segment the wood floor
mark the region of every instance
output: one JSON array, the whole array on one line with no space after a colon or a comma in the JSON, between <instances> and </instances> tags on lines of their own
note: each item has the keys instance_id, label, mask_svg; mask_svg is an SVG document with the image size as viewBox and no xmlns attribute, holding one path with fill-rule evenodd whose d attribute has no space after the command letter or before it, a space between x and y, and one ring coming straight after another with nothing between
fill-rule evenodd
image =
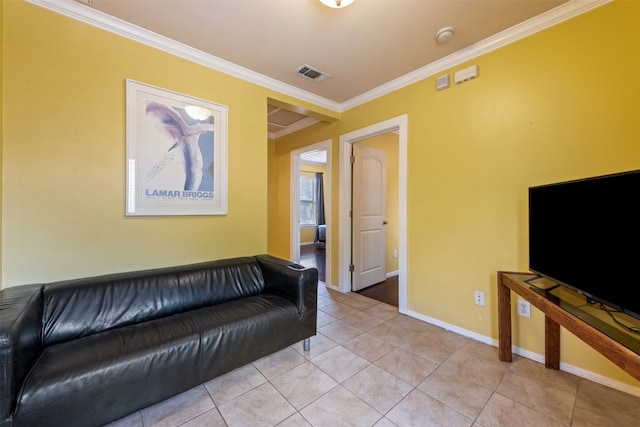
<instances>
[{"instance_id":1,"label":"wood floor","mask_svg":"<svg viewBox=\"0 0 640 427\"><path fill-rule=\"evenodd\" d=\"M393 276L384 281L356 292L362 295L393 306L398 307L398 276ZM325 282L325 272L326 258L324 245L320 244L314 245L305 245L300 247L300 264L306 267L314 267L318 269L319 275L319 281Z\"/></svg>"},{"instance_id":2,"label":"wood floor","mask_svg":"<svg viewBox=\"0 0 640 427\"><path fill-rule=\"evenodd\" d=\"M393 306L398 307L398 276L395 276L388 278L384 281L356 292L357 293Z\"/></svg>"},{"instance_id":3,"label":"wood floor","mask_svg":"<svg viewBox=\"0 0 640 427\"><path fill-rule=\"evenodd\" d=\"M325 282L326 266L325 248L323 244L315 244L311 245L306 245L300 246L300 264L306 267L314 267L318 269L319 281Z\"/></svg>"}]
</instances>

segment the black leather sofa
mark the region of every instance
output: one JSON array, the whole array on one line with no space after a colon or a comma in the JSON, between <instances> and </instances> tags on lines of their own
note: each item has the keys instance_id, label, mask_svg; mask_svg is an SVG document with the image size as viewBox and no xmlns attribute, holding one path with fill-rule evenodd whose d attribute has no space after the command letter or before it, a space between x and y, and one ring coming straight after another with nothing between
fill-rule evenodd
<instances>
[{"instance_id":1,"label":"black leather sofa","mask_svg":"<svg viewBox=\"0 0 640 427\"><path fill-rule=\"evenodd\" d=\"M109 275L51 283L11 287L0 291L0 426L100 426L189 389L208 380L300 341L308 348L309 338L316 334L318 272L272 256L259 255L197 264Z\"/></svg>"}]
</instances>

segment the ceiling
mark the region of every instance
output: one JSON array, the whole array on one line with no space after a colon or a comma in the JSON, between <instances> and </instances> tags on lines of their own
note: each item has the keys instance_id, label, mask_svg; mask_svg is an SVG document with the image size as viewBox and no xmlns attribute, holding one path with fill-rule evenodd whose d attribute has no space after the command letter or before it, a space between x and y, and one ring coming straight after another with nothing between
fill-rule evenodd
<instances>
[{"instance_id":1,"label":"ceiling","mask_svg":"<svg viewBox=\"0 0 640 427\"><path fill-rule=\"evenodd\" d=\"M515 28L531 33L557 23L560 19L557 11L573 3L573 9L604 0L359 0L344 9L331 9L316 0L28 0L52 8L67 8L74 17L131 37L144 39L150 44L169 46L169 50L192 50L191 58L212 63L213 67L248 80L258 82L279 91L339 112L370 99L386 88L387 92L404 84L410 78L421 79L434 72L433 63L450 67L455 64L449 59L466 52L468 56L483 46L497 46ZM278 137L317 122L305 113L294 108L272 105L268 112L270 137ZM300 75L295 71L306 64L329 75L323 82L316 82ZM435 36L439 29L449 26L455 29L453 38L447 43L437 43ZM531 24L541 17L547 17L541 24Z\"/></svg>"}]
</instances>

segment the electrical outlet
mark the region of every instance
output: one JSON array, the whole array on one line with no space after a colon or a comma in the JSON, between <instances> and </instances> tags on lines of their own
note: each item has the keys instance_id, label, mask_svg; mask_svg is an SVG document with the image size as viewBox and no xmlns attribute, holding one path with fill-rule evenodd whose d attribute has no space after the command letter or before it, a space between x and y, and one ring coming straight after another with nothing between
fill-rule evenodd
<instances>
[{"instance_id":1,"label":"electrical outlet","mask_svg":"<svg viewBox=\"0 0 640 427\"><path fill-rule=\"evenodd\" d=\"M522 300L518 299L517 302L517 314L520 316L531 318L531 312L530 303L527 301Z\"/></svg>"},{"instance_id":2,"label":"electrical outlet","mask_svg":"<svg viewBox=\"0 0 640 427\"><path fill-rule=\"evenodd\" d=\"M484 292L480 291L475 291L474 296L474 300L476 305L481 306L485 306L485 296Z\"/></svg>"}]
</instances>

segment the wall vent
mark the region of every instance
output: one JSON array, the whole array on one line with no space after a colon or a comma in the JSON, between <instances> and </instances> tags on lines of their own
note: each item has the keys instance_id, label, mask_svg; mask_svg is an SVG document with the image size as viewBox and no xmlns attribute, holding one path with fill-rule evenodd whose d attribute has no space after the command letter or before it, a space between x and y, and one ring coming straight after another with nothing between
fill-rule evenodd
<instances>
[{"instance_id":1,"label":"wall vent","mask_svg":"<svg viewBox=\"0 0 640 427\"><path fill-rule=\"evenodd\" d=\"M320 82L326 80L329 76L328 74L321 71L315 68L305 64L297 69L295 72L300 75L316 82Z\"/></svg>"}]
</instances>

